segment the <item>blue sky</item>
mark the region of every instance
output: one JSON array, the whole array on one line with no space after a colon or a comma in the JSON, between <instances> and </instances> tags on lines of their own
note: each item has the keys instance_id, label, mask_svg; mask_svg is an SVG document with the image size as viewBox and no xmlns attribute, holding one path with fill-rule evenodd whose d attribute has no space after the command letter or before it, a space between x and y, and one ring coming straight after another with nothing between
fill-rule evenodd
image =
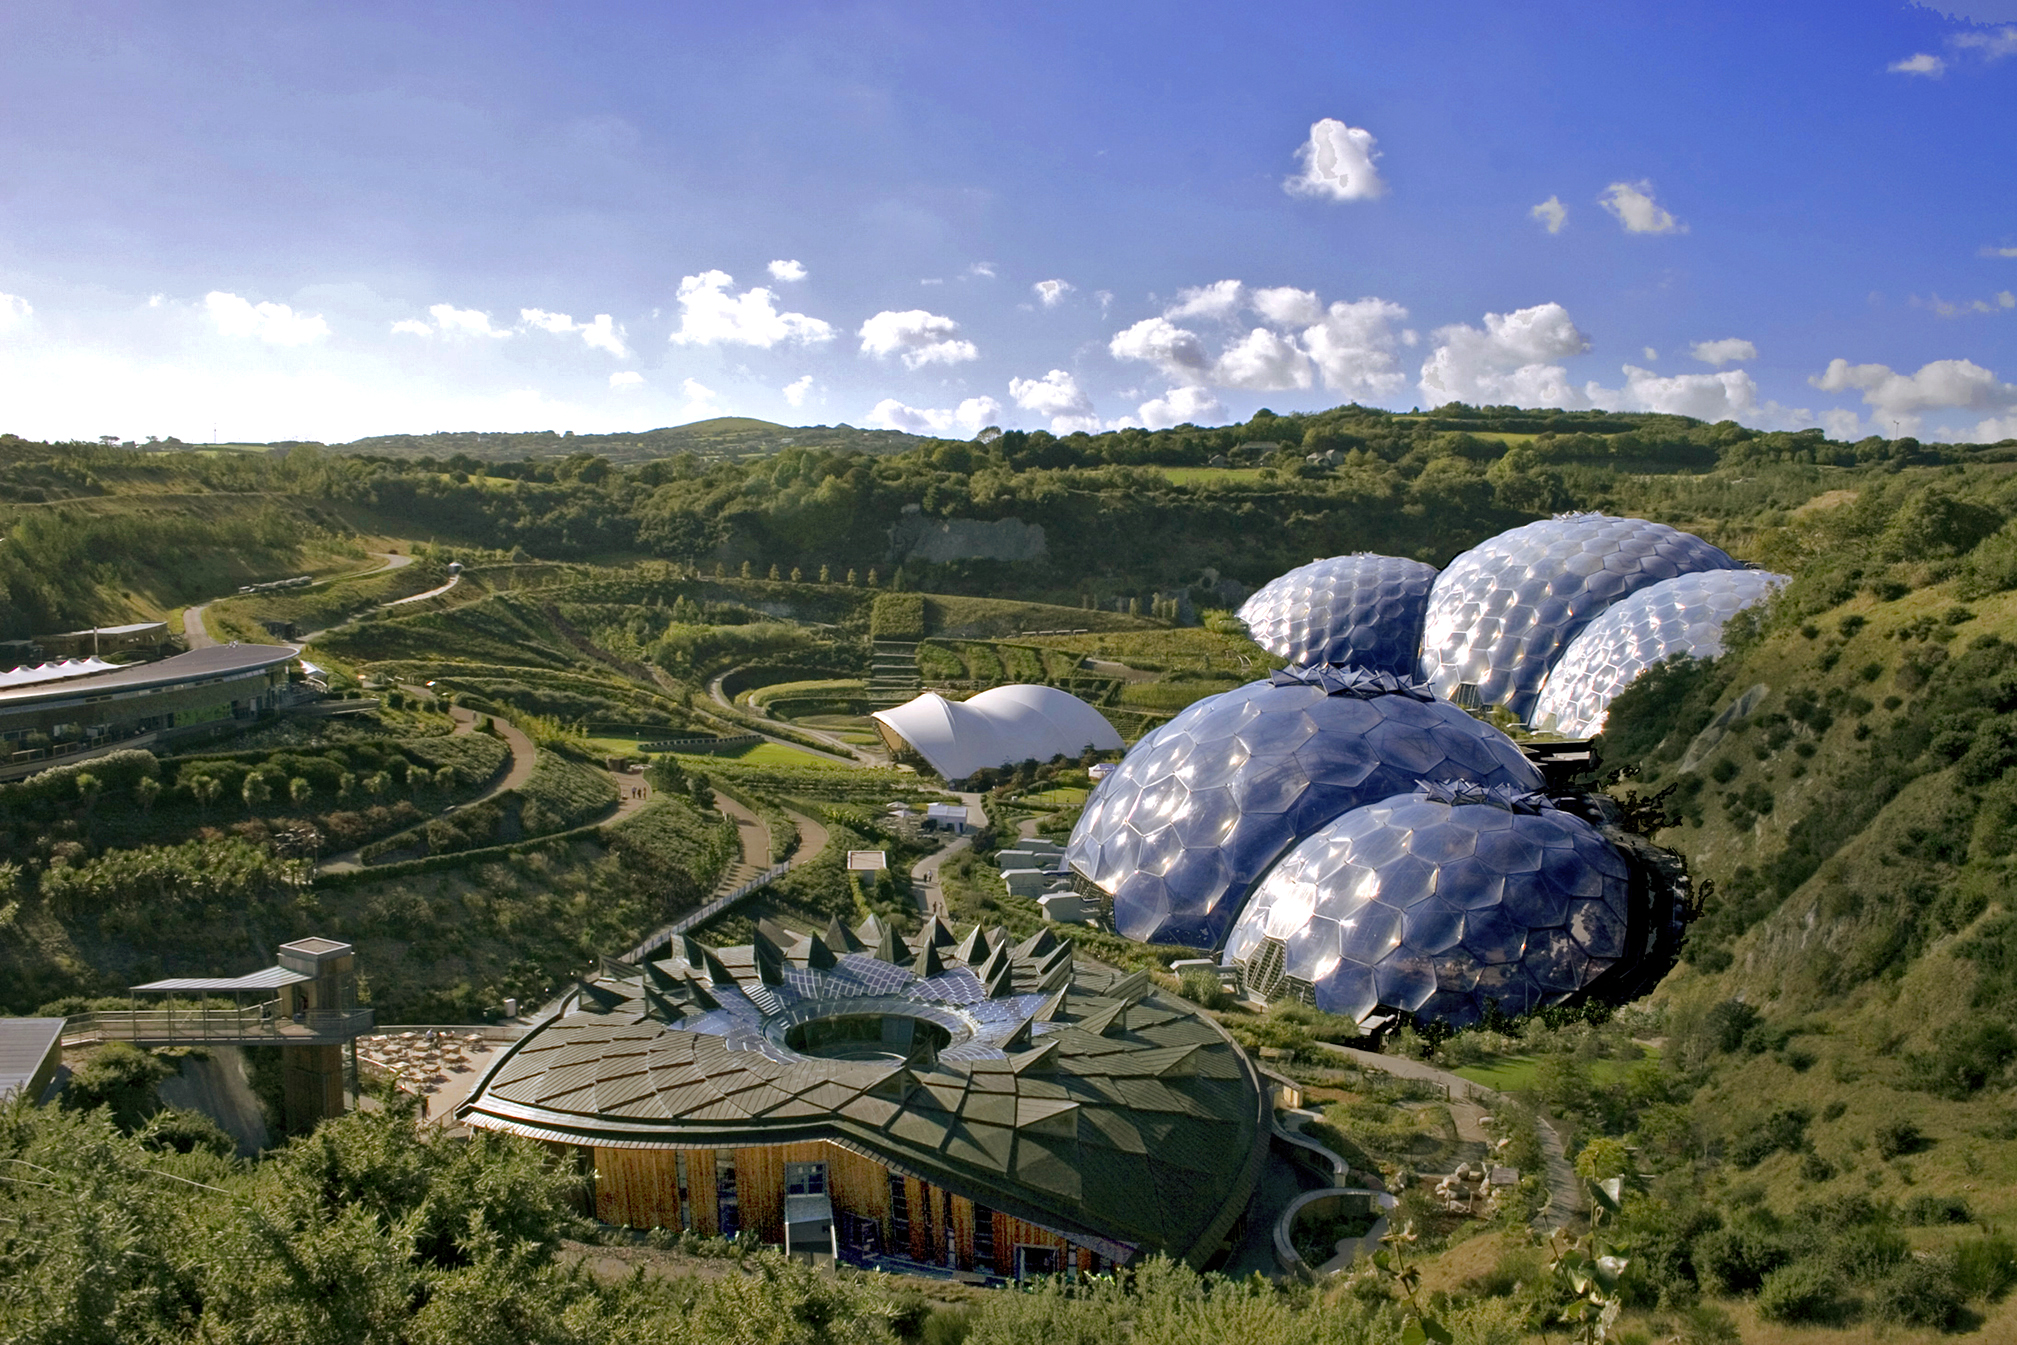
<instances>
[{"instance_id":1,"label":"blue sky","mask_svg":"<svg viewBox=\"0 0 2017 1345\"><path fill-rule=\"evenodd\" d=\"M2017 0L1981 0L1960 10L1899 3L1667 5L1275 5L45 4L0 13L0 427L36 437L324 438L445 429L633 430L720 414L969 434L984 423L1060 429L1215 421L1358 401L1403 409L1451 400L1675 411L1769 427L1992 440L2017 434Z\"/></svg>"}]
</instances>

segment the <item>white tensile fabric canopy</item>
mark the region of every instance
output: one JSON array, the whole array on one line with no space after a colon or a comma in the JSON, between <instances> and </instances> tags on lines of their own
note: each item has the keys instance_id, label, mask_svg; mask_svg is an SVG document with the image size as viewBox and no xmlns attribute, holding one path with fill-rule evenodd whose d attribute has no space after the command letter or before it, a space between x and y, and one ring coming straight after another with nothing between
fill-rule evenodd
<instances>
[{"instance_id":1,"label":"white tensile fabric canopy","mask_svg":"<svg viewBox=\"0 0 2017 1345\"><path fill-rule=\"evenodd\" d=\"M886 738L912 749L947 780L960 780L983 768L1012 765L1027 760L1048 761L1057 755L1076 756L1089 747L1102 751L1120 751L1124 745L1120 735L1094 707L1064 691L1040 685L1018 684L988 689L961 703L929 691L906 704L873 714Z\"/></svg>"}]
</instances>

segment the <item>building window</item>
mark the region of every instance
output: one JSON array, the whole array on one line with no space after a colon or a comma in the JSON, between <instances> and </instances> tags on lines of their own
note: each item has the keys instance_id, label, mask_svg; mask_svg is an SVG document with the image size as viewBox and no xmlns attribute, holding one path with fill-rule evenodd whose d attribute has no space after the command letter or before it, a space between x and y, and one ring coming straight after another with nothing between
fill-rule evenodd
<instances>
[{"instance_id":1,"label":"building window","mask_svg":"<svg viewBox=\"0 0 2017 1345\"><path fill-rule=\"evenodd\" d=\"M716 1178L718 1229L721 1237L735 1237L740 1228L736 1176L732 1152L716 1151Z\"/></svg>"},{"instance_id":2,"label":"building window","mask_svg":"<svg viewBox=\"0 0 2017 1345\"><path fill-rule=\"evenodd\" d=\"M974 1226L974 1254L977 1264L995 1270L995 1254L993 1210L975 1203L973 1208Z\"/></svg>"},{"instance_id":3,"label":"building window","mask_svg":"<svg viewBox=\"0 0 2017 1345\"><path fill-rule=\"evenodd\" d=\"M892 1244L901 1254L908 1255L910 1243L910 1218L905 1179L892 1172L889 1176L891 1207Z\"/></svg>"},{"instance_id":4,"label":"building window","mask_svg":"<svg viewBox=\"0 0 2017 1345\"><path fill-rule=\"evenodd\" d=\"M827 1165L823 1163L788 1163L785 1167L786 1195L824 1195L827 1190Z\"/></svg>"},{"instance_id":5,"label":"building window","mask_svg":"<svg viewBox=\"0 0 2017 1345\"><path fill-rule=\"evenodd\" d=\"M1027 1245L1018 1245L1015 1250L1016 1276L1018 1280L1048 1276L1058 1273L1058 1251L1054 1247Z\"/></svg>"},{"instance_id":6,"label":"building window","mask_svg":"<svg viewBox=\"0 0 2017 1345\"><path fill-rule=\"evenodd\" d=\"M687 1152L682 1150L675 1153L677 1188L677 1198L682 1229L690 1230L693 1226L691 1202L689 1191L688 1158Z\"/></svg>"}]
</instances>

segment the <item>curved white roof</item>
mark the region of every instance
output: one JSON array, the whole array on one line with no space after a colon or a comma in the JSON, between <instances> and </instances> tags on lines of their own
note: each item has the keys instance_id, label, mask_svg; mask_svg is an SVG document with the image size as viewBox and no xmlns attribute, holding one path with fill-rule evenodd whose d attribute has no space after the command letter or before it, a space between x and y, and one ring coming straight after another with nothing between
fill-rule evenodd
<instances>
[{"instance_id":1,"label":"curved white roof","mask_svg":"<svg viewBox=\"0 0 2017 1345\"><path fill-rule=\"evenodd\" d=\"M930 691L903 705L873 714L885 736L898 738L947 780L960 780L983 768L1012 765L1027 760L1048 761L1058 755L1077 756L1089 746L1102 751L1119 751L1124 745L1119 734L1093 706L1057 688L1027 684L996 687L957 703Z\"/></svg>"}]
</instances>

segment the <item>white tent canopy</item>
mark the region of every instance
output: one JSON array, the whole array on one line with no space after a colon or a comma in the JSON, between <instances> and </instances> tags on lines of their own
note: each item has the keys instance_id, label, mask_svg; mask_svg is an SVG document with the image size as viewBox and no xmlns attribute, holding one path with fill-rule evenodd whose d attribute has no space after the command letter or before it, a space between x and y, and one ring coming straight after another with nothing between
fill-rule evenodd
<instances>
[{"instance_id":1,"label":"white tent canopy","mask_svg":"<svg viewBox=\"0 0 2017 1345\"><path fill-rule=\"evenodd\" d=\"M1057 755L1076 756L1089 747L1102 751L1119 751L1124 745L1119 734L1094 707L1060 689L1038 685L1018 684L993 688L957 703L930 691L901 706L873 714L890 746L907 746L947 780L960 780L983 768L1008 766L1027 760L1048 761Z\"/></svg>"}]
</instances>

